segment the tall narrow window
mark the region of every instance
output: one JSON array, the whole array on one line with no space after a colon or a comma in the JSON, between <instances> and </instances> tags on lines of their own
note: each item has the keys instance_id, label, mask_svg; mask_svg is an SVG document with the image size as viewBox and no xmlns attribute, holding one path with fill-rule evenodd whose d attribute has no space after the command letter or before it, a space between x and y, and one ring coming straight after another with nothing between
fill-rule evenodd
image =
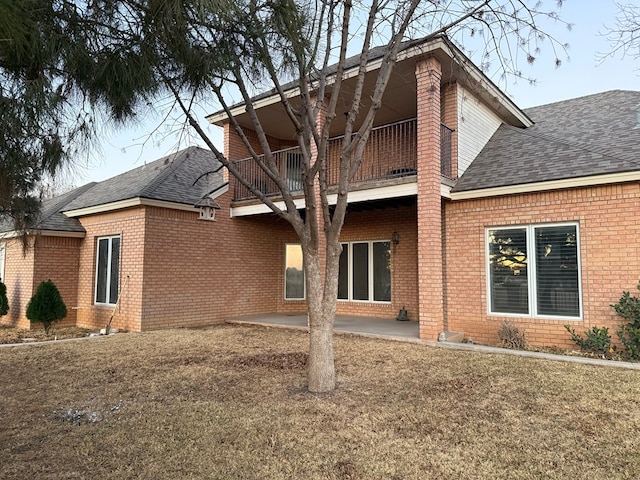
<instances>
[{"instance_id":1,"label":"tall narrow window","mask_svg":"<svg viewBox=\"0 0 640 480\"><path fill-rule=\"evenodd\" d=\"M509 228L489 230L489 278L491 305L491 311L497 313L513 313L528 314L529 309L528 304L529 293L528 280L528 264L526 234L526 229L522 228Z\"/></svg>"},{"instance_id":2,"label":"tall narrow window","mask_svg":"<svg viewBox=\"0 0 640 480\"><path fill-rule=\"evenodd\" d=\"M382 301L391 302L391 274L390 263L391 259L390 254L390 242L373 242L373 297L374 301Z\"/></svg>"},{"instance_id":3,"label":"tall narrow window","mask_svg":"<svg viewBox=\"0 0 640 480\"><path fill-rule=\"evenodd\" d=\"M487 229L488 249L488 280L489 308L491 313L516 314L535 316L580 317L581 294L579 272L578 226L574 224L531 226L513 228Z\"/></svg>"},{"instance_id":4,"label":"tall narrow window","mask_svg":"<svg viewBox=\"0 0 640 480\"><path fill-rule=\"evenodd\" d=\"M285 248L285 299L290 300L297 300L305 298L305 282L303 264L303 258L301 245L297 244L287 244Z\"/></svg>"},{"instance_id":5,"label":"tall narrow window","mask_svg":"<svg viewBox=\"0 0 640 480\"><path fill-rule=\"evenodd\" d=\"M353 260L352 267L352 300L369 300L369 243L352 243L352 256Z\"/></svg>"},{"instance_id":6,"label":"tall narrow window","mask_svg":"<svg viewBox=\"0 0 640 480\"><path fill-rule=\"evenodd\" d=\"M350 263L349 259L350 257L349 253L350 249L348 243L344 243L342 246L342 250L339 262L338 294L338 299L345 300L349 300L349 267Z\"/></svg>"},{"instance_id":7,"label":"tall narrow window","mask_svg":"<svg viewBox=\"0 0 640 480\"><path fill-rule=\"evenodd\" d=\"M343 250L340 258L338 288L338 299L343 300L386 302L391 302L390 241L371 241L367 242L342 243Z\"/></svg>"},{"instance_id":8,"label":"tall narrow window","mask_svg":"<svg viewBox=\"0 0 640 480\"><path fill-rule=\"evenodd\" d=\"M120 236L114 236L112 237L102 237L97 240L96 269L96 278L95 303L114 305L117 301L119 286L120 244Z\"/></svg>"},{"instance_id":9,"label":"tall narrow window","mask_svg":"<svg viewBox=\"0 0 640 480\"><path fill-rule=\"evenodd\" d=\"M537 312L542 315L565 316L576 317L580 315L579 300L580 294L578 268L577 233L575 225L560 225L556 226L535 228L536 274Z\"/></svg>"}]
</instances>

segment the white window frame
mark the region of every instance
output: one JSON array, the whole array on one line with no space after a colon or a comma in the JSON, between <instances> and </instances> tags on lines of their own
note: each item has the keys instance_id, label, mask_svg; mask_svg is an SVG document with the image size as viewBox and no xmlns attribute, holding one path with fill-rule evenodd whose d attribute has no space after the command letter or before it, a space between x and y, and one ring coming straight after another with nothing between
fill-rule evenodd
<instances>
[{"instance_id":1,"label":"white window frame","mask_svg":"<svg viewBox=\"0 0 640 480\"><path fill-rule=\"evenodd\" d=\"M381 239L377 240L356 240L348 242L340 242L343 248L348 248L348 298L338 298L338 302L353 302L364 303L385 304L387 305L392 303L392 291L390 294L390 301L374 300L374 269L373 248L373 244L378 243L388 243L391 248L392 243L390 239ZM367 261L369 274L368 285L368 300L354 299L353 296L353 244L368 244L368 256ZM390 281L392 284L392 274L390 271Z\"/></svg>"},{"instance_id":2,"label":"white window frame","mask_svg":"<svg viewBox=\"0 0 640 480\"><path fill-rule=\"evenodd\" d=\"M117 275L120 275L122 252L122 242L120 234L108 236L96 237L95 258L94 273L95 271L94 298L94 304L98 305L111 306L116 304L119 292L116 292L116 302L110 302L109 300L111 296L111 271L113 247L113 239L120 239L119 248L119 263ZM106 302L98 302L97 298L98 296L98 278L99 256L99 245L101 240L108 240L108 249L106 275L106 289L105 296ZM118 286L121 284L118 280Z\"/></svg>"},{"instance_id":3,"label":"white window frame","mask_svg":"<svg viewBox=\"0 0 640 480\"><path fill-rule=\"evenodd\" d=\"M579 222L561 222L559 223L531 224L520 224L486 227L485 232L485 263L486 285L487 313L494 316L551 319L561 319L565 321L583 321L583 302L581 246ZM578 306L579 316L574 316L541 314L537 312L538 307L536 261L535 230L549 227L575 227L576 237L577 270L578 282ZM492 311L491 280L490 250L489 246L490 230L519 230L525 229L527 250L528 313L509 313Z\"/></svg>"},{"instance_id":4,"label":"white window frame","mask_svg":"<svg viewBox=\"0 0 640 480\"><path fill-rule=\"evenodd\" d=\"M304 268L304 263L302 268L303 278L303 295L301 298L297 297L293 298L287 298L287 280L286 273L288 262L288 256L287 258L288 251L288 247L293 246L297 246L301 248L301 244L297 243L286 243L285 246L285 253L284 276L284 284L283 286L284 290L283 294L284 300L289 301L302 301L306 300L306 282Z\"/></svg>"}]
</instances>

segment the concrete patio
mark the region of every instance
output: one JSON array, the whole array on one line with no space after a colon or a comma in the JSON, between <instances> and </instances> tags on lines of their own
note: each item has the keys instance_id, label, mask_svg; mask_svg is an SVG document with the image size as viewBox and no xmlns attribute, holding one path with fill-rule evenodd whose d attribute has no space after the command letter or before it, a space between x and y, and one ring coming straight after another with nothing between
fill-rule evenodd
<instances>
[{"instance_id":1,"label":"concrete patio","mask_svg":"<svg viewBox=\"0 0 640 480\"><path fill-rule=\"evenodd\" d=\"M429 340L419 340L419 323L415 321L398 321L390 319L337 315L334 324L334 332L338 334L349 334L405 342L418 343L435 347L476 352L488 354L503 354L557 361L603 366L614 368L623 368L640 370L640 363L634 362L616 361L567 355L560 355L535 351L507 349L498 347L446 341L440 342ZM235 317L227 320L227 323L265 326L269 327L280 328L307 330L307 313L269 313L264 314Z\"/></svg>"},{"instance_id":2,"label":"concrete patio","mask_svg":"<svg viewBox=\"0 0 640 480\"><path fill-rule=\"evenodd\" d=\"M377 338L396 340L420 342L419 337L419 323L415 321L399 321L390 319L337 315L335 319L334 328L335 333L346 333ZM255 315L245 316L228 319L226 323L261 325L266 326L307 330L307 313L270 313Z\"/></svg>"}]
</instances>

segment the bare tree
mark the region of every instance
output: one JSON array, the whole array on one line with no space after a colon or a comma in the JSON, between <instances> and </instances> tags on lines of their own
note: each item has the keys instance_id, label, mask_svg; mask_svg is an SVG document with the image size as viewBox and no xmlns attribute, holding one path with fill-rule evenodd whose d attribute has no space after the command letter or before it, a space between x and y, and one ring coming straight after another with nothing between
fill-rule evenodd
<instances>
[{"instance_id":1,"label":"bare tree","mask_svg":"<svg viewBox=\"0 0 640 480\"><path fill-rule=\"evenodd\" d=\"M624 57L628 55L635 59L640 59L640 6L632 4L615 3L619 12L615 19L615 26L606 28L605 34L612 47L611 51L600 57L603 58L620 54Z\"/></svg>"},{"instance_id":2,"label":"bare tree","mask_svg":"<svg viewBox=\"0 0 640 480\"><path fill-rule=\"evenodd\" d=\"M260 61L256 72L266 76L297 134L297 144L302 154L301 172L305 203L304 216L298 211L289 183L279 167L254 104L252 74L239 50L224 78L206 78L207 84L226 113L231 126L261 169L277 187L286 208L281 209L226 158L208 138L176 85L169 81L171 90L189 122L229 171L257 198L292 225L300 239L304 258L310 337L308 388L314 392L331 391L335 385L332 334L336 311L340 253L342 249L339 238L345 219L351 182L358 169L389 79L405 41L418 37L424 42L445 34L455 36L465 33L485 49L483 60L494 59L503 73L518 75L517 64L518 51L529 62L533 62L539 51L539 43L550 39L536 28L536 19L541 15L557 18L556 13L543 13L521 2L465 1L459 2L422 2L418 0L374 1L369 2L327 1L295 5L311 14L307 16L294 16L303 39L311 39L308 44L290 43L291 58L274 48L267 31L259 31L253 48ZM355 88L350 91L339 161L339 172L336 204L329 208L328 159L329 131L344 97L343 82L349 54L356 44L358 56ZM262 150L256 151L242 126L237 121L223 89L229 83L238 89ZM382 60L372 89L365 82L372 46L382 39ZM291 72L292 84L283 84L281 71ZM204 35L208 40L216 35L210 29ZM300 93L291 97L293 87ZM206 47L214 47L215 43L210 40ZM551 41L552 46L561 46Z\"/></svg>"},{"instance_id":3,"label":"bare tree","mask_svg":"<svg viewBox=\"0 0 640 480\"><path fill-rule=\"evenodd\" d=\"M515 0L197 0L90 0L74 2L83 19L88 47L93 56L80 85L95 105L106 105L111 116L120 121L132 117L138 108L170 95L191 126L238 182L279 216L289 222L300 239L304 260L310 335L308 389L314 392L326 392L336 387L332 335L337 302L341 231L345 220L350 186L362 160L382 99L400 52L411 42L419 39L423 43L443 36L479 52L482 66L507 75L519 75L518 61L534 62L542 45L555 50L564 47L537 27L539 18L559 18L553 7L544 10L540 2ZM295 133L295 141L301 153L301 174L305 205L303 214L298 210L291 187L279 166L257 108L256 94L271 88ZM225 113L231 127L266 177L275 184L285 207L280 207L260 189L209 138L193 108L201 99L212 97ZM329 206L328 156L330 128L344 112L344 126L335 203ZM251 120L251 134L257 136L259 149L250 141L249 134L234 115L238 98ZM372 73L369 65L374 46L380 66ZM345 88L347 70L355 81Z\"/></svg>"}]
</instances>

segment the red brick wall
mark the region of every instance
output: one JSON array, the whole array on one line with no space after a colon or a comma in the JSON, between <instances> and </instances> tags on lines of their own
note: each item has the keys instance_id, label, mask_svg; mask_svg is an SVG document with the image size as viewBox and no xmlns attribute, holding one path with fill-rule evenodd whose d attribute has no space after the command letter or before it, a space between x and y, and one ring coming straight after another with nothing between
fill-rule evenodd
<instances>
[{"instance_id":1,"label":"red brick wall","mask_svg":"<svg viewBox=\"0 0 640 480\"><path fill-rule=\"evenodd\" d=\"M419 315L418 304L417 237L416 206L404 206L396 208L392 207L381 210L353 213L348 212L340 239L345 242L379 240L391 240L393 232L397 232L400 236L398 245L391 245L391 303L374 303L338 300L337 314L379 317L394 319L398 315L400 308L405 307L411 320L418 320Z\"/></svg>"},{"instance_id":2,"label":"red brick wall","mask_svg":"<svg viewBox=\"0 0 640 480\"><path fill-rule=\"evenodd\" d=\"M609 326L611 334L620 321L610 305L619 299L624 289L637 293L636 286L640 277L640 219L640 186L635 183L506 196L475 200L446 202L446 251L447 279L446 300L449 330L463 332L479 343L498 343L497 332L502 320L508 320L525 329L527 341L534 345L557 345L563 347L575 347L563 325L570 324L580 334L594 326ZM582 282L583 320L561 320L487 315L485 228L498 226L555 223L579 222Z\"/></svg>"},{"instance_id":3,"label":"red brick wall","mask_svg":"<svg viewBox=\"0 0 640 480\"><path fill-rule=\"evenodd\" d=\"M79 250L81 239L40 235L30 238L30 247L25 254L20 240L16 239L7 242L5 269L5 282L7 289L10 310L8 315L2 318L2 323L9 324L22 328L31 328L31 323L26 316L26 309L29 301L42 281L51 280L55 283L67 308L68 313L66 318L54 324L58 326L75 325L76 321L77 273Z\"/></svg>"},{"instance_id":4,"label":"red brick wall","mask_svg":"<svg viewBox=\"0 0 640 480\"><path fill-rule=\"evenodd\" d=\"M7 288L7 294L9 306L9 311L6 316L0 317L0 321L4 324L16 326L22 328L30 328L30 323L25 314L27 305L34 292L34 257L33 240L31 240L31 248L24 253L21 241L18 239L13 239L6 242L4 278L4 282Z\"/></svg>"},{"instance_id":5,"label":"red brick wall","mask_svg":"<svg viewBox=\"0 0 640 480\"><path fill-rule=\"evenodd\" d=\"M450 83L442 86L441 97L441 123L454 130L451 134L451 150L452 166L451 175L454 179L458 177L457 153L458 147L457 143L458 131L458 83Z\"/></svg>"},{"instance_id":6,"label":"red brick wall","mask_svg":"<svg viewBox=\"0 0 640 480\"><path fill-rule=\"evenodd\" d=\"M417 147L418 173L417 177L418 187L417 221L418 227L418 273L420 332L421 338L435 340L444 327L442 274L443 276L441 196L440 149L441 95L440 89L441 67L436 58L428 58L416 64L417 96L417 115L418 143Z\"/></svg>"},{"instance_id":7,"label":"red brick wall","mask_svg":"<svg viewBox=\"0 0 640 480\"><path fill-rule=\"evenodd\" d=\"M136 207L117 211L83 217L80 220L87 232L86 236L82 243L79 259L78 290L78 306L77 321L79 326L96 329L105 328L113 314L112 327L125 330L139 331L141 327L143 272L143 263L145 251L145 239L144 232L145 220L144 207ZM95 280L97 237L120 235L120 286L123 287L127 274L129 279L117 309L112 306L95 305Z\"/></svg>"},{"instance_id":8,"label":"red brick wall","mask_svg":"<svg viewBox=\"0 0 640 480\"><path fill-rule=\"evenodd\" d=\"M227 122L224 126L224 153L229 160L238 160L251 157L249 151L239 136ZM296 141L278 139L271 136L267 136L267 140L272 151L280 150L297 145ZM260 154L264 153L257 136L254 130L248 129L244 129L244 133L256 153Z\"/></svg>"},{"instance_id":9,"label":"red brick wall","mask_svg":"<svg viewBox=\"0 0 640 480\"><path fill-rule=\"evenodd\" d=\"M79 254L82 239L48 236L37 236L35 247L34 277L33 288L35 292L41 281L52 280L58 289L67 308L67 317L54 325L61 326L76 326L78 271Z\"/></svg>"},{"instance_id":10,"label":"red brick wall","mask_svg":"<svg viewBox=\"0 0 640 480\"><path fill-rule=\"evenodd\" d=\"M195 213L148 207L146 219L146 238L142 323L143 330L180 326L199 326L222 322L236 316L279 311L305 311L304 302L284 300L284 283L285 243L296 243L296 236L288 223L271 214L234 218L229 217L230 192L216 199L222 208L216 212L216 222L198 220Z\"/></svg>"}]
</instances>

